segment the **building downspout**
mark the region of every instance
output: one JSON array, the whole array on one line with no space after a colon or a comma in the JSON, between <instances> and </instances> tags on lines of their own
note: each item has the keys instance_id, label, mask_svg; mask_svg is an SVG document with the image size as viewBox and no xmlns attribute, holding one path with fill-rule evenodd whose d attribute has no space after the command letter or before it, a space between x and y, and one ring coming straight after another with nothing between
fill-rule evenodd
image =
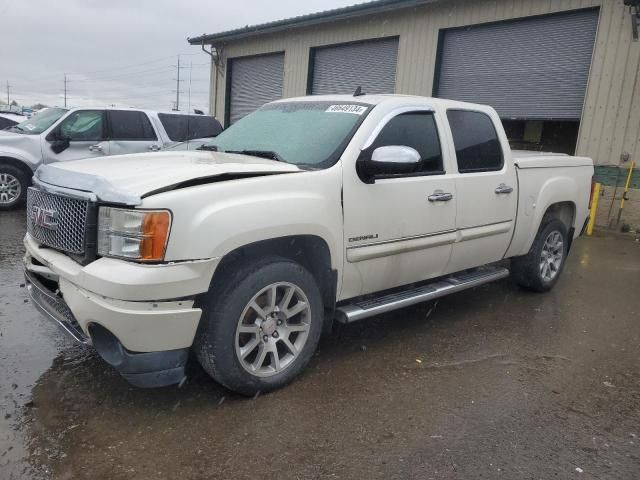
<instances>
[{"instance_id":1,"label":"building downspout","mask_svg":"<svg viewBox=\"0 0 640 480\"><path fill-rule=\"evenodd\" d=\"M217 114L218 78L218 74L220 70L220 53L217 48L212 45L211 47L211 51L209 51L205 48L204 39L201 44L201 48L205 53L211 57L212 67L211 71L212 77L211 87L213 91L213 104L210 103L210 110L212 110L212 115L217 118Z\"/></svg>"}]
</instances>

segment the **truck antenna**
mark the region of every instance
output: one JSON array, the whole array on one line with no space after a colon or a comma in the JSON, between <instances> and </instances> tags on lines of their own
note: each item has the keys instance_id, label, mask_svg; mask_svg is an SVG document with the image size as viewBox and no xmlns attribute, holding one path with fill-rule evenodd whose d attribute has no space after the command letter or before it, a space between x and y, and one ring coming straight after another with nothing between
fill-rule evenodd
<instances>
[{"instance_id":1,"label":"truck antenna","mask_svg":"<svg viewBox=\"0 0 640 480\"><path fill-rule=\"evenodd\" d=\"M362 91L362 90L361 86L358 86L353 94L354 97L362 96L366 94Z\"/></svg>"}]
</instances>

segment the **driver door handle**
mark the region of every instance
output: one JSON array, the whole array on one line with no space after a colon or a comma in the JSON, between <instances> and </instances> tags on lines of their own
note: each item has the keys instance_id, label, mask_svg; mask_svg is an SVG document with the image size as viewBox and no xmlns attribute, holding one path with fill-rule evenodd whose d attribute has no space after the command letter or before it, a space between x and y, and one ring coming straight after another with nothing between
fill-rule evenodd
<instances>
[{"instance_id":1,"label":"driver door handle","mask_svg":"<svg viewBox=\"0 0 640 480\"><path fill-rule=\"evenodd\" d=\"M427 197L430 202L445 202L449 201L453 199L453 194L449 193L441 192L435 192Z\"/></svg>"},{"instance_id":2,"label":"driver door handle","mask_svg":"<svg viewBox=\"0 0 640 480\"><path fill-rule=\"evenodd\" d=\"M497 194L508 194L513 192L513 187L507 185L503 183L496 187L495 192Z\"/></svg>"},{"instance_id":3,"label":"driver door handle","mask_svg":"<svg viewBox=\"0 0 640 480\"><path fill-rule=\"evenodd\" d=\"M103 148L102 145L98 144L94 145L92 145L88 147L89 151L94 152L102 152Z\"/></svg>"}]
</instances>

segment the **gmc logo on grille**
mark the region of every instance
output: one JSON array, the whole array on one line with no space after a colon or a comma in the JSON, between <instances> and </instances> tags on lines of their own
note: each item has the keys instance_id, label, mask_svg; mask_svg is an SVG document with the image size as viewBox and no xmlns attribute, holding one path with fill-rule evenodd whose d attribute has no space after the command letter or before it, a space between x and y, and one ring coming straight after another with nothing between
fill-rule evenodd
<instances>
[{"instance_id":1,"label":"gmc logo on grille","mask_svg":"<svg viewBox=\"0 0 640 480\"><path fill-rule=\"evenodd\" d=\"M53 230L57 229L58 225L58 212L52 209L46 209L42 207L37 206L33 206L30 213L32 221L36 226L48 229Z\"/></svg>"}]
</instances>

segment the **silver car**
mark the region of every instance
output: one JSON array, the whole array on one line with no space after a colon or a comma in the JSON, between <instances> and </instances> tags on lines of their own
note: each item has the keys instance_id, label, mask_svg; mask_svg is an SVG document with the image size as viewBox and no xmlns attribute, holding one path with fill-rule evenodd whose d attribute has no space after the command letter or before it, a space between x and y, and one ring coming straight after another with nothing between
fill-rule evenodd
<instances>
[{"instance_id":1,"label":"silver car","mask_svg":"<svg viewBox=\"0 0 640 480\"><path fill-rule=\"evenodd\" d=\"M195 139L215 137L223 129L214 117L176 112L161 113L147 110L112 108L78 108L69 110L61 108L49 108L20 123L0 132L0 211L24 205L27 189L30 185L33 173L39 165L54 162L132 153L154 152L174 144Z\"/></svg>"}]
</instances>

